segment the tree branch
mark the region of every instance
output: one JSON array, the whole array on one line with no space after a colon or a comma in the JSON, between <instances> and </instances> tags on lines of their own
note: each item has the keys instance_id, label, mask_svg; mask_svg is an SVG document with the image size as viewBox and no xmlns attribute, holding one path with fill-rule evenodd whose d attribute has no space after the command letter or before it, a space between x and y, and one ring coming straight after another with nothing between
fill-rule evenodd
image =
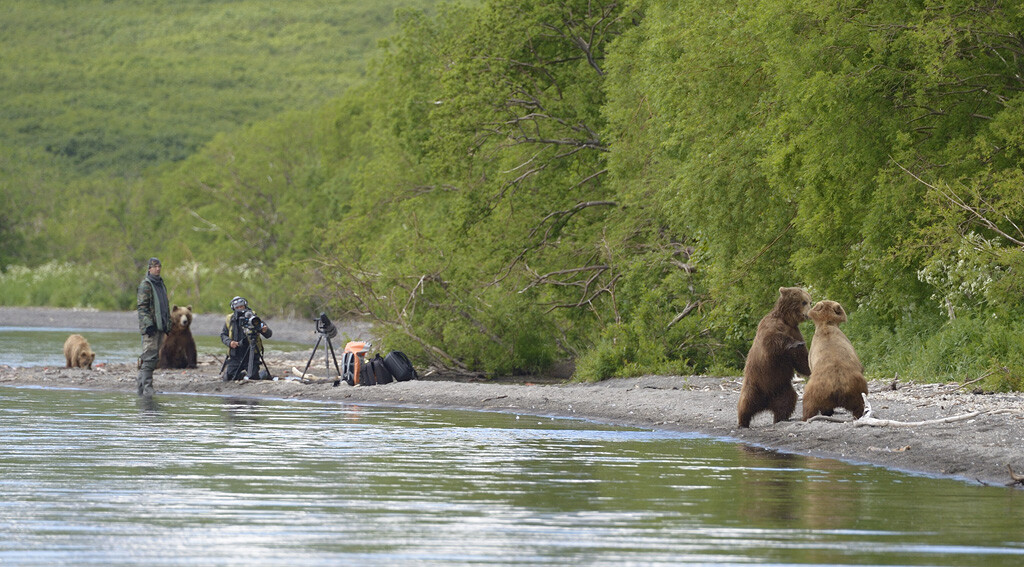
<instances>
[{"instance_id":1,"label":"tree branch","mask_svg":"<svg viewBox=\"0 0 1024 567\"><path fill-rule=\"evenodd\" d=\"M993 221L980 212L977 208L970 205L961 197L952 190L946 190L929 183L925 181L898 162L893 159L893 162L902 170L918 182L930 189L937 192L951 204L969 214L984 227L1001 236L1018 247L1024 247L1024 234L1021 234L1019 238L1011 235L1006 232ZM1003 215L1004 219L1012 225L1020 232L1019 228L1009 217Z\"/></svg>"}]
</instances>

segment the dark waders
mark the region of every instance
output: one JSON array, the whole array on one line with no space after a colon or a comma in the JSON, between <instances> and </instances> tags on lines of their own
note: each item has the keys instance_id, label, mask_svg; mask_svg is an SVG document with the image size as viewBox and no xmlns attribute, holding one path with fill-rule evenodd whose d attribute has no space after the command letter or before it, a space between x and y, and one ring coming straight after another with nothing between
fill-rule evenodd
<instances>
[{"instance_id":1,"label":"dark waders","mask_svg":"<svg viewBox=\"0 0 1024 567\"><path fill-rule=\"evenodd\" d=\"M153 373L157 366L159 357L159 351L163 341L164 333L156 331L151 335L141 335L142 347L142 353L140 360L139 371L137 377L137 392L139 396L151 396L156 392L152 385L153 379Z\"/></svg>"},{"instance_id":2,"label":"dark waders","mask_svg":"<svg viewBox=\"0 0 1024 567\"><path fill-rule=\"evenodd\" d=\"M247 377L251 380L260 379L259 369L261 365L266 371L268 379L271 375L269 369L266 364L261 351L255 347L257 330L245 329L246 339L246 350L240 358L246 361L244 367ZM230 355L224 363L227 368L227 371L224 376L224 381L240 380L242 377L243 364L239 363L233 369L230 363Z\"/></svg>"}]
</instances>

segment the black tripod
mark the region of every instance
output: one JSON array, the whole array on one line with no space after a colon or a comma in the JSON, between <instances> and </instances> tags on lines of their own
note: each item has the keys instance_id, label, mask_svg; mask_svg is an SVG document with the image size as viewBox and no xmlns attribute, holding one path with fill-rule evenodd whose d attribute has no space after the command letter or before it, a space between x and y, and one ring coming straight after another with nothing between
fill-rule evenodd
<instances>
[{"instance_id":1,"label":"black tripod","mask_svg":"<svg viewBox=\"0 0 1024 567\"><path fill-rule=\"evenodd\" d=\"M340 384L342 374L336 358L331 339L337 335L337 329L331 322L325 313L321 313L320 317L315 319L317 331L319 336L305 368L300 378L305 378L305 376L322 340L325 344L325 366L327 377L330 378L330 363L332 358L339 378L333 382L333 386L338 387Z\"/></svg>"},{"instance_id":2,"label":"black tripod","mask_svg":"<svg viewBox=\"0 0 1024 567\"><path fill-rule=\"evenodd\" d=\"M245 356L247 360L245 367L247 377L251 380L255 380L260 379L259 366L266 370L267 380L272 376L263 357L262 351L256 347L257 333L259 332L254 328L245 327L244 332L247 338L247 352ZM240 379L242 368L240 364L235 370L234 374L229 379L236 380ZM258 355L259 360L259 364L254 366L255 360Z\"/></svg>"}]
</instances>

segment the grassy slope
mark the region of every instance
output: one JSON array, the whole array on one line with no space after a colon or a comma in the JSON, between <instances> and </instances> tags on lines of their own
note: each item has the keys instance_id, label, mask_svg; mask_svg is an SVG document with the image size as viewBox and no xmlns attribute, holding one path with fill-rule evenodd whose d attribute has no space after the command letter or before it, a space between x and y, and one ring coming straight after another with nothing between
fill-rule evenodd
<instances>
[{"instance_id":1,"label":"grassy slope","mask_svg":"<svg viewBox=\"0 0 1024 567\"><path fill-rule=\"evenodd\" d=\"M0 141L22 150L45 151L81 173L97 171L134 172L148 165L184 158L215 134L291 109L308 108L338 95L361 78L367 53L389 32L395 8L434 5L432 0L319 1L297 0L183 1L21 1L5 3L0 33Z\"/></svg>"}]
</instances>

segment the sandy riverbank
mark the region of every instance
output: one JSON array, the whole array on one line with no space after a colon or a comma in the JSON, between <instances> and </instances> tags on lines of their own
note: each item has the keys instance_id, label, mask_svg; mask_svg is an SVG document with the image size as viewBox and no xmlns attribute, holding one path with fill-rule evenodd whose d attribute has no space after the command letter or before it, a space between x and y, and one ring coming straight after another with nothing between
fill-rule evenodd
<instances>
[{"instance_id":1,"label":"sandy riverbank","mask_svg":"<svg viewBox=\"0 0 1024 567\"><path fill-rule=\"evenodd\" d=\"M296 380L221 382L217 376L220 362L210 357L194 370L157 370L153 384L162 393L192 393L435 408L498 411L533 415L585 418L608 423L697 432L779 450L879 465L907 471L960 478L1000 486L1012 482L1006 465L1024 476L1024 394L983 394L963 391L957 384L918 384L887 381L871 381L869 399L876 419L903 422L919 422L981 413L949 423L859 426L847 423L789 421L771 425L768 413L758 416L749 430L735 427L740 377L658 376L610 380L595 384L542 384L454 380L434 373L416 381L369 387L332 386L331 382L306 384ZM33 386L135 392L134 365L113 365L92 370L38 367L18 368L0 367L0 386ZM293 368L304 369L311 351L305 351L266 360L274 376L293 377ZM88 311L59 312L62 321L79 323L65 326L98 327ZM28 325L29 321L16 321L9 308L0 308L0 325ZM322 355L317 357L310 370L324 376ZM290 326L279 320L275 325L275 334ZM294 322L295 332L300 333L305 322ZM303 343L310 337L298 336L288 339ZM109 318L110 314L96 314L95 319ZM40 312L29 312L37 320Z\"/></svg>"}]
</instances>

